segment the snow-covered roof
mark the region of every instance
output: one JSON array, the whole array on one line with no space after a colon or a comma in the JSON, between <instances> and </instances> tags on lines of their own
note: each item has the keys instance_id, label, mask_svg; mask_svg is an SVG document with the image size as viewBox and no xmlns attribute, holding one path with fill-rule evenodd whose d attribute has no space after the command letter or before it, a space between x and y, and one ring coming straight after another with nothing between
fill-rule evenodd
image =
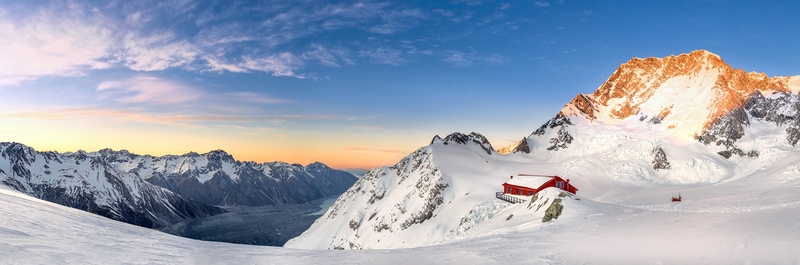
<instances>
[{"instance_id":1,"label":"snow-covered roof","mask_svg":"<svg viewBox=\"0 0 800 265\"><path fill-rule=\"evenodd\" d=\"M514 177L505 183L507 184L536 189L550 180L554 177L544 176L523 176L517 175L519 176L512 176Z\"/></svg>"}]
</instances>

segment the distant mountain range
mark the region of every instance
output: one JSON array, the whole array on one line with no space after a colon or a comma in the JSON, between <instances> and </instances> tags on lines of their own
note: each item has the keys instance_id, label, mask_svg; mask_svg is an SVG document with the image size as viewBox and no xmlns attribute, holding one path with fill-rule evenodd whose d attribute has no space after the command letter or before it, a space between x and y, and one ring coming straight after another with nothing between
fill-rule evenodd
<instances>
[{"instance_id":1,"label":"distant mountain range","mask_svg":"<svg viewBox=\"0 0 800 265\"><path fill-rule=\"evenodd\" d=\"M313 163L305 166L280 162L262 163L236 161L224 151L218 150L203 154L191 153L179 156L171 155L159 157L132 154L124 150L118 151L107 149L89 153L82 151L73 153L39 152L21 143L0 143L0 183L35 197L68 206L93 212L117 220L146 227L161 227L191 219L223 213L223 209L213 206L226 205L253 206L279 204L300 203L339 194L352 185L358 179L350 173L332 169L321 163Z\"/></svg>"}]
</instances>

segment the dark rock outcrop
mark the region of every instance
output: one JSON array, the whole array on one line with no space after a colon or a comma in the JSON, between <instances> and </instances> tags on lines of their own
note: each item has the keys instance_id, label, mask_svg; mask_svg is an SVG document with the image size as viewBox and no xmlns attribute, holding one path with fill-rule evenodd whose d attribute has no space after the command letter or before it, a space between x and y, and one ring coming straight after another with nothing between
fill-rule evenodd
<instances>
[{"instance_id":1,"label":"dark rock outcrop","mask_svg":"<svg viewBox=\"0 0 800 265\"><path fill-rule=\"evenodd\" d=\"M734 110L721 117L712 124L710 128L704 131L702 135L697 136L697 140L707 145L712 144L719 146L725 146L726 150L718 152L722 157L729 158L734 155L745 157L758 157L759 154L757 150L744 151L737 146L736 142L744 136L744 131L751 123L751 119L765 121L785 128L787 142L794 147L800 139L800 95L793 94L785 92L777 92L769 97L764 97L760 91L756 91L742 107Z\"/></svg>"},{"instance_id":2,"label":"dark rock outcrop","mask_svg":"<svg viewBox=\"0 0 800 265\"><path fill-rule=\"evenodd\" d=\"M573 125L569 118L566 116L560 114L555 117L549 120L532 133L533 135L540 136L544 135L547 131L553 129L557 127L562 127L562 128L568 125Z\"/></svg>"},{"instance_id":3,"label":"dark rock outcrop","mask_svg":"<svg viewBox=\"0 0 800 265\"><path fill-rule=\"evenodd\" d=\"M530 153L530 148L527 137L524 137L519 143L513 150L512 153L526 153L526 154Z\"/></svg>"},{"instance_id":4,"label":"dark rock outcrop","mask_svg":"<svg viewBox=\"0 0 800 265\"><path fill-rule=\"evenodd\" d=\"M467 135L467 134L456 132L448 135L443 139L436 134L431 141L431 145L437 142L441 142L446 145L450 143L461 144L465 145L469 143L473 143L479 145L487 154L491 155L495 151L488 139L479 133L473 132Z\"/></svg>"},{"instance_id":5,"label":"dark rock outcrop","mask_svg":"<svg viewBox=\"0 0 800 265\"><path fill-rule=\"evenodd\" d=\"M567 148L569 144L571 144L574 139L572 135L567 131L565 127L561 127L557 133L557 136L550 139L549 143L553 145L549 147L548 146L547 150L558 151L558 150Z\"/></svg>"},{"instance_id":6,"label":"dark rock outcrop","mask_svg":"<svg viewBox=\"0 0 800 265\"><path fill-rule=\"evenodd\" d=\"M167 164L182 165L186 170L177 170L167 167L153 172L148 176L141 176L149 182L175 192L187 198L213 205L257 206L283 204L303 203L330 196L341 194L357 180L355 176L344 171L332 169L318 162L305 166L281 162L259 163L237 161L223 151L215 151L206 154L164 158ZM133 172L139 174L144 172Z\"/></svg>"},{"instance_id":7,"label":"dark rock outcrop","mask_svg":"<svg viewBox=\"0 0 800 265\"><path fill-rule=\"evenodd\" d=\"M651 163L653 164L653 168L656 170L667 170L671 168L671 166L668 160L667 159L666 155L662 148L660 146L656 146L651 152L654 158L653 159Z\"/></svg>"},{"instance_id":8,"label":"dark rock outcrop","mask_svg":"<svg viewBox=\"0 0 800 265\"><path fill-rule=\"evenodd\" d=\"M552 203L545 212L542 222L547 222L553 219L557 219L560 215L563 209L563 205L561 204L562 200L561 198L555 198Z\"/></svg>"}]
</instances>

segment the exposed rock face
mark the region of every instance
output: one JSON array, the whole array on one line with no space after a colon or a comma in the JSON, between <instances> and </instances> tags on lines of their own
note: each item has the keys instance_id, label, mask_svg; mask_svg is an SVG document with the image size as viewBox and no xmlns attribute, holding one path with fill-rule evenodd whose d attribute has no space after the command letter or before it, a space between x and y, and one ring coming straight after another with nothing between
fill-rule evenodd
<instances>
[{"instance_id":1,"label":"exposed rock face","mask_svg":"<svg viewBox=\"0 0 800 265\"><path fill-rule=\"evenodd\" d=\"M533 196L528 205L527 209L537 212L544 206L548 206L545 210L543 215L542 222L547 222L553 219L557 219L559 217L563 210L562 198L568 197L572 197L572 195L562 191L558 193L557 198L553 196L555 190L543 190ZM553 198L552 202L549 198Z\"/></svg>"},{"instance_id":2,"label":"exposed rock face","mask_svg":"<svg viewBox=\"0 0 800 265\"><path fill-rule=\"evenodd\" d=\"M437 135L432 139L431 144L433 144L439 141L443 142L445 144L453 143L458 144L463 144L474 143L480 146L487 154L491 155L494 151L494 149L489 141L482 135L478 133L473 132L468 135L457 132L450 134L443 139Z\"/></svg>"},{"instance_id":3,"label":"exposed rock face","mask_svg":"<svg viewBox=\"0 0 800 265\"><path fill-rule=\"evenodd\" d=\"M731 112L717 120L711 127L711 128L698 137L699 141L705 144L715 144L719 146L725 146L726 150L720 151L719 154L727 158L735 155L747 157L758 157L759 153L755 150L745 152L736 145L736 141L740 139L744 136L744 128L750 125L752 120L761 120L785 128L787 142L795 147L800 136L800 95L786 92L773 92L766 98L762 92L756 91L744 106Z\"/></svg>"},{"instance_id":4,"label":"exposed rock face","mask_svg":"<svg viewBox=\"0 0 800 265\"><path fill-rule=\"evenodd\" d=\"M571 144L574 139L572 135L567 131L565 127L561 127L558 132L556 137L550 139L550 144L552 144L552 146L548 147L547 150L558 151L559 149L563 149L567 148L569 144Z\"/></svg>"},{"instance_id":5,"label":"exposed rock face","mask_svg":"<svg viewBox=\"0 0 800 265\"><path fill-rule=\"evenodd\" d=\"M592 95L579 94L554 117L532 133L530 137L539 137L538 144L548 141L547 150L556 151L567 148L574 138L570 135L571 117L579 117L592 122L614 124L630 118L637 118L641 122L665 128L670 138L688 141L696 139L707 145L723 146L725 150L717 152L722 156L728 158L732 156L755 157L759 155L757 150L744 151L735 143L744 136L745 130L751 123L753 119L766 121L785 128L787 142L795 146L800 139L800 101L797 94L800 89L800 76L769 78L764 74L735 69L723 62L719 56L704 50L700 50L685 54L660 58L633 59L622 65ZM666 169L667 164L654 163L655 168ZM654 151L654 156L661 154Z\"/></svg>"},{"instance_id":6,"label":"exposed rock face","mask_svg":"<svg viewBox=\"0 0 800 265\"><path fill-rule=\"evenodd\" d=\"M366 238L380 238L403 232L434 217L443 201L442 192L448 189L449 185L443 181L441 172L433 165L433 152L428 148L420 148L393 166L377 168L370 171L337 199L327 212L305 233L335 233L333 237L316 238L296 238L291 241L325 241L326 248L341 249L361 249ZM344 223L350 232L332 231L328 228L319 226L336 226L335 223ZM390 198L395 199L404 198L401 202L385 200ZM464 138L454 138L464 140Z\"/></svg>"},{"instance_id":7,"label":"exposed rock face","mask_svg":"<svg viewBox=\"0 0 800 265\"><path fill-rule=\"evenodd\" d=\"M567 148L572 142L574 138L567 129L569 127L573 125L569 117L560 113L542 125L529 136L522 139L514 148L510 153L531 153L532 147L529 138L536 137L549 137L551 136L545 136L548 132L557 129L556 133L549 138L547 150L554 151L558 151Z\"/></svg>"},{"instance_id":8,"label":"exposed rock face","mask_svg":"<svg viewBox=\"0 0 800 265\"><path fill-rule=\"evenodd\" d=\"M731 148L737 140L742 138L744 135L744 128L750 124L746 111L743 107L734 110L716 120L702 135L698 136L698 140L706 144L714 143L717 145L722 145Z\"/></svg>"},{"instance_id":9,"label":"exposed rock face","mask_svg":"<svg viewBox=\"0 0 800 265\"><path fill-rule=\"evenodd\" d=\"M530 153L530 148L529 144L528 139L527 137L524 137L516 146L512 151L512 153Z\"/></svg>"},{"instance_id":10,"label":"exposed rock face","mask_svg":"<svg viewBox=\"0 0 800 265\"><path fill-rule=\"evenodd\" d=\"M523 139L519 141L512 145L498 149L497 148L497 152L504 155L512 153L530 153L530 149L527 137L523 137Z\"/></svg>"},{"instance_id":11,"label":"exposed rock face","mask_svg":"<svg viewBox=\"0 0 800 265\"><path fill-rule=\"evenodd\" d=\"M217 150L204 154L191 153L181 156L152 157L148 156L129 156L116 159L115 164L122 168L131 168L127 172L141 177L151 183L171 190L187 198L213 205L257 206L292 203L301 203L342 193L358 179L351 174L340 170L334 170L319 162L305 166L280 162L260 163L235 161L232 156L221 150Z\"/></svg>"},{"instance_id":12,"label":"exposed rock face","mask_svg":"<svg viewBox=\"0 0 800 265\"><path fill-rule=\"evenodd\" d=\"M794 147L800 138L800 95L792 93L782 92L778 92L766 97L759 93L755 94L745 106L751 117L764 120L786 128L787 140Z\"/></svg>"},{"instance_id":13,"label":"exposed rock face","mask_svg":"<svg viewBox=\"0 0 800 265\"><path fill-rule=\"evenodd\" d=\"M660 146L656 146L652 151L653 157L654 157L652 161L653 167L656 170L667 170L671 168L671 166L668 160L667 159L666 155L662 148Z\"/></svg>"},{"instance_id":14,"label":"exposed rock face","mask_svg":"<svg viewBox=\"0 0 800 265\"><path fill-rule=\"evenodd\" d=\"M566 115L559 114L539 127L537 130L532 133L532 135L541 136L545 134L549 130L553 129L557 127L562 128L569 125L573 125L569 118Z\"/></svg>"},{"instance_id":15,"label":"exposed rock face","mask_svg":"<svg viewBox=\"0 0 800 265\"><path fill-rule=\"evenodd\" d=\"M619 67L613 75L591 95L580 94L563 108L558 116L582 116L590 120L621 120L644 112L656 117L677 135L690 139L702 134L713 127L723 117L742 108L758 90L765 92L788 92L800 88L800 77L777 77L769 78L764 74L734 69L722 61L719 56L703 50L661 58L633 59ZM742 124L723 123L734 127ZM738 117L733 117L735 121L743 121Z\"/></svg>"},{"instance_id":16,"label":"exposed rock face","mask_svg":"<svg viewBox=\"0 0 800 265\"><path fill-rule=\"evenodd\" d=\"M168 190L153 185L136 176L127 174L99 155L82 152L62 154L51 152L38 152L22 144L5 142L0 144L0 183L37 198L79 209L90 211L109 218L145 227L160 227L194 218L223 213L221 209L184 198ZM120 152L119 156L127 156L127 152Z\"/></svg>"},{"instance_id":17,"label":"exposed rock face","mask_svg":"<svg viewBox=\"0 0 800 265\"><path fill-rule=\"evenodd\" d=\"M560 215L563 209L563 205L561 204L562 200L561 198L555 198L552 203L545 212L545 214L542 220L542 222L547 222L553 219L557 219Z\"/></svg>"},{"instance_id":18,"label":"exposed rock face","mask_svg":"<svg viewBox=\"0 0 800 265\"><path fill-rule=\"evenodd\" d=\"M39 198L72 207L92 211L111 218L146 227L165 226L192 218L224 213L221 209L208 205L233 205L256 206L289 203L301 203L342 193L358 179L350 173L332 169L321 163L313 163L306 166L276 162L262 164L236 161L226 152L218 150L204 154L190 153L180 156L171 155L160 157L134 155L124 150L118 151L106 149L91 153L81 151L74 153L37 152L26 146L14 143L0 143L0 183Z\"/></svg>"}]
</instances>

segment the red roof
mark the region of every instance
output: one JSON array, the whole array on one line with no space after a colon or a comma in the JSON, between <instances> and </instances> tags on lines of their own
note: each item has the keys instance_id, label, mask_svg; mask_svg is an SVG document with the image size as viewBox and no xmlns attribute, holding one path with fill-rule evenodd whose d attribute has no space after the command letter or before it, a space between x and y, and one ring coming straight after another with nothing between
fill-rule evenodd
<instances>
[{"instance_id":1,"label":"red roof","mask_svg":"<svg viewBox=\"0 0 800 265\"><path fill-rule=\"evenodd\" d=\"M550 176L534 176L518 175L513 177L513 178L506 182L506 184L535 189L539 188L541 186L554 178Z\"/></svg>"}]
</instances>

